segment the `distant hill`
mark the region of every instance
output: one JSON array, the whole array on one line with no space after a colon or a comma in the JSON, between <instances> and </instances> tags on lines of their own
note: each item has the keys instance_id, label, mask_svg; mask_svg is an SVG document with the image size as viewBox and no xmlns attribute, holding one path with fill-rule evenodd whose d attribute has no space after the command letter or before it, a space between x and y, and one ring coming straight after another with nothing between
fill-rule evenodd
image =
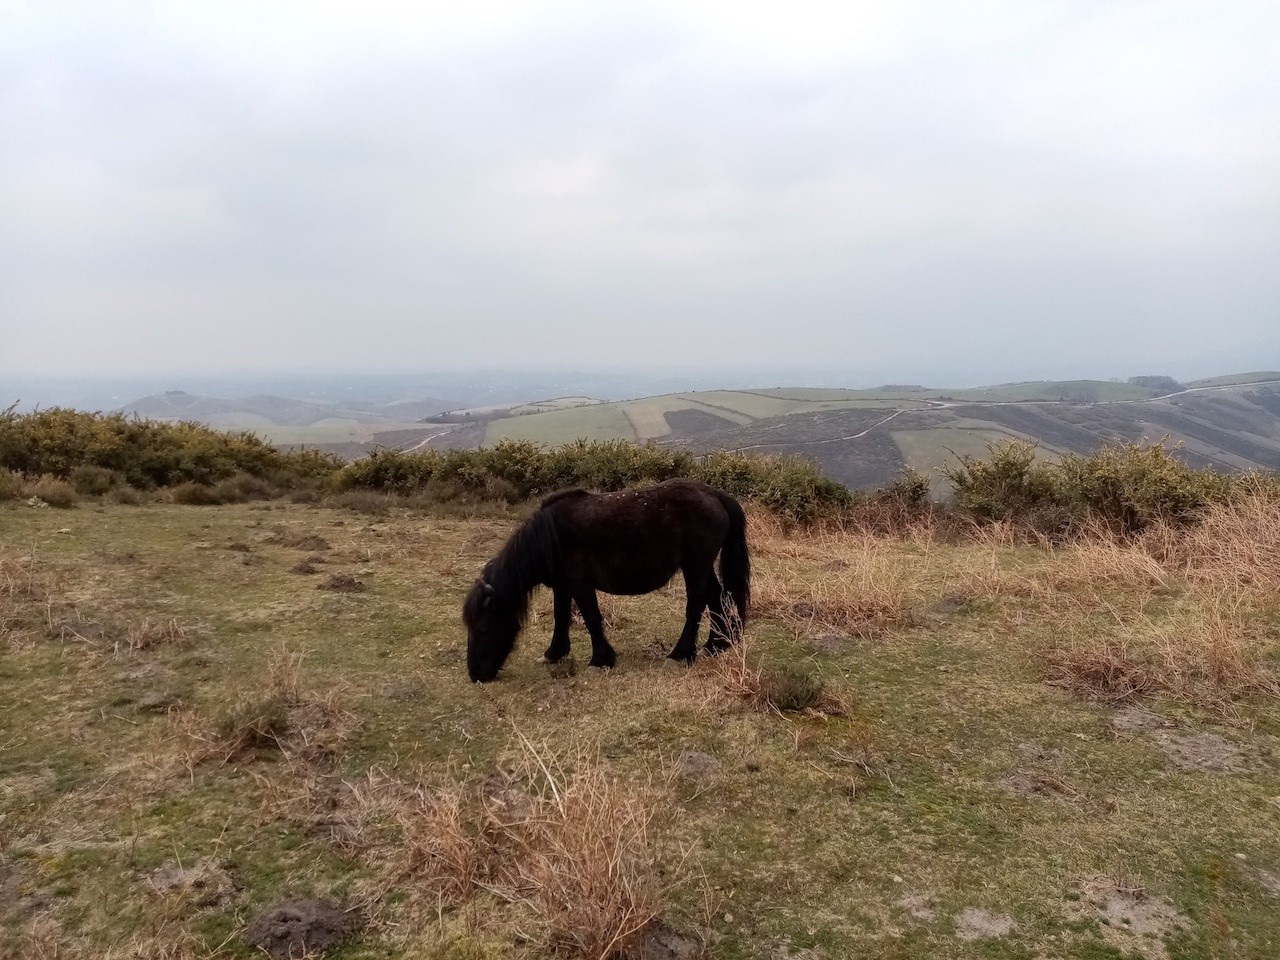
<instances>
[{"instance_id":1,"label":"distant hill","mask_svg":"<svg viewBox=\"0 0 1280 960\"><path fill-rule=\"evenodd\" d=\"M1038 381L959 389L893 385L869 390L802 388L694 391L611 403L596 403L516 416L488 410L482 440L473 420L466 445L491 444L507 437L554 445L583 437L594 439L620 438L677 445L697 451L746 449L807 455L819 461L834 478L855 487L882 484L908 464L930 474L957 454L983 454L988 443L1015 437L1037 442L1046 455L1090 451L1106 440L1170 440L1181 445L1181 456L1191 463L1227 469L1280 469L1280 374L1256 373L1213 378L1185 385L1165 376L1138 376L1129 381ZM461 445L462 437L444 433L427 441L433 447Z\"/></svg>"},{"instance_id":2,"label":"distant hill","mask_svg":"<svg viewBox=\"0 0 1280 960\"><path fill-rule=\"evenodd\" d=\"M268 395L227 399L174 390L146 396L120 407L121 412L151 419L197 421L218 429L251 431L280 446L328 449L345 457L360 456L376 445L415 446L441 429L422 423L423 418L434 415L452 406L448 401L433 398L371 403L354 402L346 406Z\"/></svg>"},{"instance_id":3,"label":"distant hill","mask_svg":"<svg viewBox=\"0 0 1280 960\"><path fill-rule=\"evenodd\" d=\"M675 445L698 452L720 449L744 449L804 455L819 461L831 476L853 487L881 485L908 464L931 475L956 454L983 454L988 443L1016 437L1038 443L1045 455L1089 451L1108 439L1175 441L1188 462L1228 469L1280 469L1280 371L1219 376L1186 383L1159 374L1136 376L1127 381L1033 381L966 388L891 385L870 389L784 388L693 391L609 402L578 395L468 408L430 397L337 404L263 394L233 400L179 391L151 394L121 409L156 419L199 421L221 429L251 430L280 446L319 448L353 459L381 446L402 450L477 447L508 438L553 445L581 438L630 440Z\"/></svg>"}]
</instances>

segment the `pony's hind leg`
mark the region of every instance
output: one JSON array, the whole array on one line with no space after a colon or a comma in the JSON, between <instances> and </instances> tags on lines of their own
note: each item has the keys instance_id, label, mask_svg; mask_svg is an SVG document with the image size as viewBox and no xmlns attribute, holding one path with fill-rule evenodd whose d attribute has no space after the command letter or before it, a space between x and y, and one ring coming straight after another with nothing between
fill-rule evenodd
<instances>
[{"instance_id":1,"label":"pony's hind leg","mask_svg":"<svg viewBox=\"0 0 1280 960\"><path fill-rule=\"evenodd\" d=\"M572 611L572 596L566 587L553 587L554 623L551 642L542 658L543 662L554 663L564 658L570 651L570 638L569 634Z\"/></svg>"},{"instance_id":2,"label":"pony's hind leg","mask_svg":"<svg viewBox=\"0 0 1280 960\"><path fill-rule=\"evenodd\" d=\"M594 589L586 589L578 593L574 597L592 641L592 655L589 667L612 668L616 662L616 653L605 637L603 626L603 617L600 611Z\"/></svg>"},{"instance_id":3,"label":"pony's hind leg","mask_svg":"<svg viewBox=\"0 0 1280 960\"><path fill-rule=\"evenodd\" d=\"M713 571L708 580L706 591L706 604L709 615L709 631L705 649L709 655L713 655L732 646L732 626L728 621L723 601L723 587Z\"/></svg>"},{"instance_id":4,"label":"pony's hind leg","mask_svg":"<svg viewBox=\"0 0 1280 960\"><path fill-rule=\"evenodd\" d=\"M708 603L707 590L707 577L714 579L714 571L709 568L705 571L693 572L690 568L685 568L684 575L686 590L686 606L684 627L676 644L668 655L669 659L692 664L696 658L697 649L696 645L702 614Z\"/></svg>"}]
</instances>

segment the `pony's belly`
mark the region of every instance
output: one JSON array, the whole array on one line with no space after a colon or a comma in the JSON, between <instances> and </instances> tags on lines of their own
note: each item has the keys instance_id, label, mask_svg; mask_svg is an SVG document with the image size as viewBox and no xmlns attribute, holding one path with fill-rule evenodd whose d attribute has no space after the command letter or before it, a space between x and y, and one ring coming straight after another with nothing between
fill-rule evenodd
<instances>
[{"instance_id":1,"label":"pony's belly","mask_svg":"<svg viewBox=\"0 0 1280 960\"><path fill-rule=\"evenodd\" d=\"M654 570L609 571L599 577L595 585L597 590L614 595L640 595L655 591L666 585L674 577L675 569L668 572Z\"/></svg>"}]
</instances>

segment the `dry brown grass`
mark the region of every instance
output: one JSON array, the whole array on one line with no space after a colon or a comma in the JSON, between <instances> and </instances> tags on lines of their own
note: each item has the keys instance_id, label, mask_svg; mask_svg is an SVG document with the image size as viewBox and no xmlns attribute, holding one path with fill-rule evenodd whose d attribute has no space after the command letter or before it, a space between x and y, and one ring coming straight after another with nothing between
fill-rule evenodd
<instances>
[{"instance_id":1,"label":"dry brown grass","mask_svg":"<svg viewBox=\"0 0 1280 960\"><path fill-rule=\"evenodd\" d=\"M666 785L651 780L628 784L609 771L594 750L557 751L532 742L516 729L519 751L509 769L480 780L430 789L374 771L352 788L360 852L379 870L384 888L406 892L421 906L457 908L489 898L507 905L501 909L483 911L484 924L498 925L506 936L539 944L538 952L594 960L620 956L661 914L681 871L664 871L661 858L659 812L670 805Z\"/></svg>"},{"instance_id":2,"label":"dry brown grass","mask_svg":"<svg viewBox=\"0 0 1280 960\"><path fill-rule=\"evenodd\" d=\"M325 764L333 757L358 724L358 718L339 704L343 690L333 687L320 694L305 689L301 679L302 654L283 648L272 654L265 667L266 683L260 688L248 692L210 718L194 710L171 711L169 718L175 741L182 745L176 759L190 773L201 764L215 762L221 765L255 758L262 751L278 752L290 761Z\"/></svg>"},{"instance_id":3,"label":"dry brown grass","mask_svg":"<svg viewBox=\"0 0 1280 960\"><path fill-rule=\"evenodd\" d=\"M1270 592L1273 596L1280 591L1280 505L1264 497L1251 496L1228 505L1215 506L1206 511L1200 523L1189 528L1179 529L1164 526L1153 529L1143 537L1142 546L1151 556L1177 575L1189 581L1223 586L1232 585Z\"/></svg>"},{"instance_id":4,"label":"dry brown grass","mask_svg":"<svg viewBox=\"0 0 1280 960\"><path fill-rule=\"evenodd\" d=\"M787 623L798 632L840 631L863 637L873 635L904 619L907 613L907 571L887 547L887 542L864 533L840 533L827 531L787 532L772 519L753 514L750 519L753 554L769 561L754 565L752 584L752 616L770 617Z\"/></svg>"},{"instance_id":5,"label":"dry brown grass","mask_svg":"<svg viewBox=\"0 0 1280 960\"><path fill-rule=\"evenodd\" d=\"M1057 637L1044 651L1046 677L1053 684L1080 694L1117 702L1155 693L1218 712L1226 711L1231 701L1250 695L1280 696L1280 681L1268 662L1280 639L1249 593L1199 585L1186 589L1172 609L1154 615L1137 608L1104 611L1111 622L1097 619L1097 608L1063 606L1055 630Z\"/></svg>"},{"instance_id":6,"label":"dry brown grass","mask_svg":"<svg viewBox=\"0 0 1280 960\"><path fill-rule=\"evenodd\" d=\"M1280 683L1271 664L1280 642L1273 618L1280 595L1280 505L1257 496L1207 510L1200 524L1188 527L1157 526L1136 537L1122 537L1102 527L1088 528L1065 545L1046 545L1035 559L1011 567L1002 563L1012 542L1007 531L993 531L989 556L960 575L963 592L1005 600L1007 613L1021 623L1040 623L1053 637L1039 652L1050 683L1084 695L1118 702L1154 693L1219 712L1243 696L1280 696Z\"/></svg>"},{"instance_id":7,"label":"dry brown grass","mask_svg":"<svg viewBox=\"0 0 1280 960\"><path fill-rule=\"evenodd\" d=\"M28 646L36 641L42 632L54 589L48 574L37 561L34 551L25 557L0 549L0 631L6 638L9 645L16 648Z\"/></svg>"},{"instance_id":8,"label":"dry brown grass","mask_svg":"<svg viewBox=\"0 0 1280 960\"><path fill-rule=\"evenodd\" d=\"M1120 703L1160 691L1163 684L1124 641L1106 637L1094 641L1050 648L1044 654L1046 679L1052 685L1079 695L1099 699L1111 703Z\"/></svg>"}]
</instances>

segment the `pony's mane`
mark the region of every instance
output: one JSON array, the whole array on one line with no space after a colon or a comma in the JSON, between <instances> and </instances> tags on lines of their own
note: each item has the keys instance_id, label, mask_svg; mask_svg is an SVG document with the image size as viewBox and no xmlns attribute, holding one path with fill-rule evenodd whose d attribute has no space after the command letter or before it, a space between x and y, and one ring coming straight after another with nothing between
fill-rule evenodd
<instances>
[{"instance_id":1,"label":"pony's mane","mask_svg":"<svg viewBox=\"0 0 1280 960\"><path fill-rule=\"evenodd\" d=\"M579 499L584 497L591 496L589 492L581 488L568 488L550 494L541 501L539 509L541 510L566 500L571 499Z\"/></svg>"},{"instance_id":2,"label":"pony's mane","mask_svg":"<svg viewBox=\"0 0 1280 960\"><path fill-rule=\"evenodd\" d=\"M547 503L560 499L560 495L553 495L523 524L514 532L500 551L485 567L482 579L493 586L494 602L508 609L514 609L522 625L527 615L530 594L555 567L559 549L554 512L546 509Z\"/></svg>"}]
</instances>

